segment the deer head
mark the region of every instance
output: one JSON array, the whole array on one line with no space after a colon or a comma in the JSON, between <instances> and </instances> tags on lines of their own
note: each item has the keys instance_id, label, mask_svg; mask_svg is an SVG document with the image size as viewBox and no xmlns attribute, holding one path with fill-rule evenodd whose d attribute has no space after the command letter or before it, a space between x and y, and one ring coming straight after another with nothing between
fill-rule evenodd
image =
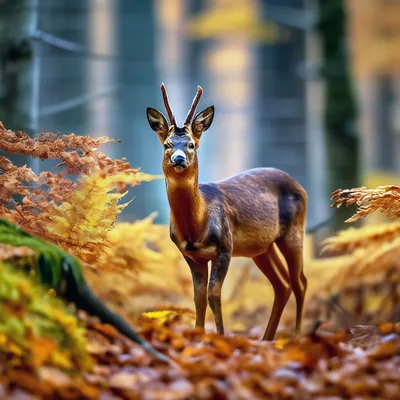
<instances>
[{"instance_id":1,"label":"deer head","mask_svg":"<svg viewBox=\"0 0 400 400\"><path fill-rule=\"evenodd\" d=\"M194 99L185 121L183 127L178 127L176 123L174 115L170 106L166 89L163 83L161 89L165 106L171 123L169 125L163 114L159 111L153 108L147 108L147 116L150 126L157 134L164 147L163 166L164 175L172 175L181 174L186 175L196 173L198 168L197 161L197 151L202 133L206 131L211 125L214 115L214 106L211 106L194 116L202 94L202 88L198 86L196 95Z\"/></svg>"}]
</instances>

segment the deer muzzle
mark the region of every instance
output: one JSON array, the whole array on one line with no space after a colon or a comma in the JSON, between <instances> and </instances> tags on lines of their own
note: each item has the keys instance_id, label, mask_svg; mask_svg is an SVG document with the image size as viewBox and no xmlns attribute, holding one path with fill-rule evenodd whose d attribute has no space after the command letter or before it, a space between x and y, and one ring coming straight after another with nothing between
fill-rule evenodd
<instances>
[{"instance_id":1,"label":"deer muzzle","mask_svg":"<svg viewBox=\"0 0 400 400\"><path fill-rule=\"evenodd\" d=\"M186 168L187 164L187 160L186 155L182 150L177 150L171 155L171 159L172 165L176 168Z\"/></svg>"}]
</instances>

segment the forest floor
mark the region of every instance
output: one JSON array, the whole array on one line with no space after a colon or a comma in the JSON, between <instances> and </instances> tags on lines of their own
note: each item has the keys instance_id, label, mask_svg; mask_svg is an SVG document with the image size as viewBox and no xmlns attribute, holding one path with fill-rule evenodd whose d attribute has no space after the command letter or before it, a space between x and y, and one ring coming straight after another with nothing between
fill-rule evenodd
<instances>
[{"instance_id":1,"label":"forest floor","mask_svg":"<svg viewBox=\"0 0 400 400\"><path fill-rule=\"evenodd\" d=\"M336 334L323 329L295 339L281 339L274 342L262 342L239 335L229 334L223 337L214 333L207 333L191 328L194 319L180 310L155 313L156 317L142 316L136 323L139 332L149 340L155 348L171 357L177 364L173 367L165 365L155 360L140 348L120 335L110 326L87 320L87 348L94 361L92 369L88 372L73 376L56 367L42 366L35 370L14 359L19 356L8 354L1 364L0 390L1 398L20 399L146 399L150 400L201 399L317 399L321 400L358 399L398 399L400 391L400 324L387 323L380 326L359 326Z\"/></svg>"}]
</instances>

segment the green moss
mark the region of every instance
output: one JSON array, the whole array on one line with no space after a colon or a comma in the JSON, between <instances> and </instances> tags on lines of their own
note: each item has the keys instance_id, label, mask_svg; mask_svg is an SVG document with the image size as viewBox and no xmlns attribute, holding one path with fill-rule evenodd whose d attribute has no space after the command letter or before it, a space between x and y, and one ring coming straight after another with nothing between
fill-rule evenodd
<instances>
[{"instance_id":1,"label":"green moss","mask_svg":"<svg viewBox=\"0 0 400 400\"><path fill-rule=\"evenodd\" d=\"M31 235L24 231L14 224L4 219L0 219L0 243L18 247L24 246L29 248L36 252L38 257L35 263L34 268L38 275L41 283L55 289L59 292L59 288L64 285L62 284L66 274L64 269L68 266L68 272L72 277L76 285L80 285L83 281L83 276L80 264L76 259L63 252L60 248L53 244Z\"/></svg>"}]
</instances>

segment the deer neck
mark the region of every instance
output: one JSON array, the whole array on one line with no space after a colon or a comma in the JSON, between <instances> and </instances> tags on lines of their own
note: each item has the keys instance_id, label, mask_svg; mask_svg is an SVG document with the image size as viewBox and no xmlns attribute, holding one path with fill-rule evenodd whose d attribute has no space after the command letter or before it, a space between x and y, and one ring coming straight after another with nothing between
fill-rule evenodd
<instances>
[{"instance_id":1,"label":"deer neck","mask_svg":"<svg viewBox=\"0 0 400 400\"><path fill-rule=\"evenodd\" d=\"M199 189L198 176L188 179L166 179L167 194L171 211L171 221L175 228L180 234L184 240L189 240L194 241L198 239L203 229L206 213L206 208L204 200Z\"/></svg>"}]
</instances>

